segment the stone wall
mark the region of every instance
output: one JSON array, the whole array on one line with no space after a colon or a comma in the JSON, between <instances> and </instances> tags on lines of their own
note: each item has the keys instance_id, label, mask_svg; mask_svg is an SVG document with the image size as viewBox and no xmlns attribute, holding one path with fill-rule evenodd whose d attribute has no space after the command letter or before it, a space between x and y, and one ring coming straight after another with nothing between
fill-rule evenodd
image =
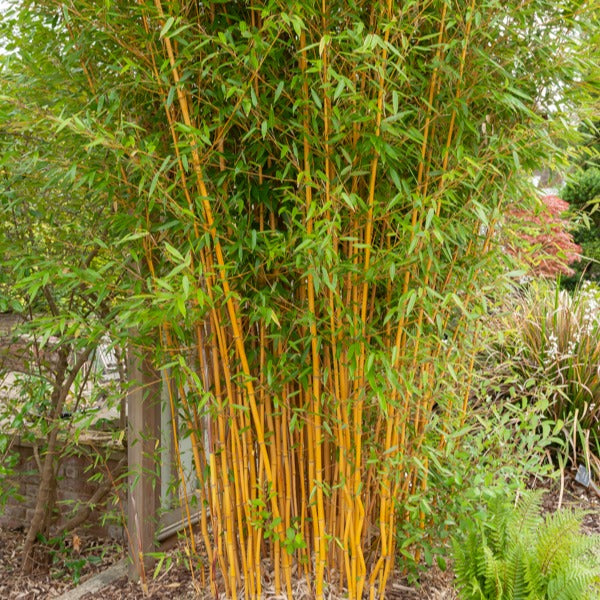
<instances>
[{"instance_id":1,"label":"stone wall","mask_svg":"<svg viewBox=\"0 0 600 600\"><path fill-rule=\"evenodd\" d=\"M74 448L77 453L67 457L62 461L59 472L57 525L64 523L75 514L77 507L89 500L101 484L112 477L113 482L118 476L119 463L126 453L123 449L110 449L110 458L102 465L94 466L93 460L96 444L83 443ZM33 516L40 476L36 451L32 443L22 442L13 446L13 450L17 452L19 460L15 468L15 475L2 484L3 488L7 482L16 488L17 497L10 497L6 505L0 509L0 525L12 527L27 526ZM88 521L79 529L101 537L110 537L121 540L123 536L123 514L127 515L126 503L121 492L119 501L114 487L99 505L94 508ZM105 455L109 453L106 444L100 446L100 452ZM127 467L120 466L121 474Z\"/></svg>"}]
</instances>

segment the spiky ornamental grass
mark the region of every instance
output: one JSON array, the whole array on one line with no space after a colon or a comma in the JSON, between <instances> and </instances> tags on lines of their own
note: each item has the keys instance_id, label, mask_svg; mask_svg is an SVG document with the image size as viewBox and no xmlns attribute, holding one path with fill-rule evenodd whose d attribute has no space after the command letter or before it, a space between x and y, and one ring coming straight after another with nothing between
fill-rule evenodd
<instances>
[{"instance_id":1,"label":"spiky ornamental grass","mask_svg":"<svg viewBox=\"0 0 600 600\"><path fill-rule=\"evenodd\" d=\"M487 304L507 283L494 239L506 196L526 198L532 193L522 174L554 153L552 126L544 114L550 98L557 115L573 110L572 98L587 94L595 45L587 36L596 2L531 2L507 6L504 1L302 2L96 2L41 2L55 13L47 19L47 50L66 64L88 97L80 115L51 115L63 126L80 133L88 152L104 151L114 184L111 230L132 255L134 266L124 276L123 331L140 330L139 345L159 340L154 362L165 371L170 404L192 441L202 511L200 527L215 595L218 568L228 597L235 597L242 584L250 597L260 597L263 558L270 558L277 590L291 595L294 564L312 582L315 598L323 598L326 578L357 600L368 587L372 598L383 595L396 559L397 535L408 521L423 536L435 507L412 500L430 484L424 443L443 446L466 416L479 329ZM36 3L26 3L21 25L36 19ZM432 435L429 418L435 408L442 424ZM53 35L60 36L59 53L53 45Z\"/></svg>"},{"instance_id":2,"label":"spiky ornamental grass","mask_svg":"<svg viewBox=\"0 0 600 600\"><path fill-rule=\"evenodd\" d=\"M514 296L509 309L510 315L504 323L510 334L504 349L511 355L513 367L525 379L530 379L534 386L534 393L545 394L549 400L548 413L555 421L564 423L576 457L589 462L590 452L598 458L600 451L600 291L592 284L586 282L572 294L544 281L532 282L522 294Z\"/></svg>"},{"instance_id":3,"label":"spiky ornamental grass","mask_svg":"<svg viewBox=\"0 0 600 600\"><path fill-rule=\"evenodd\" d=\"M600 591L600 537L581 534L581 526L584 513L565 509L544 516L540 514L543 491L522 494L515 507L506 497L495 495L474 521L468 525L463 538L455 537L454 550L456 582L460 600L594 600Z\"/></svg>"}]
</instances>

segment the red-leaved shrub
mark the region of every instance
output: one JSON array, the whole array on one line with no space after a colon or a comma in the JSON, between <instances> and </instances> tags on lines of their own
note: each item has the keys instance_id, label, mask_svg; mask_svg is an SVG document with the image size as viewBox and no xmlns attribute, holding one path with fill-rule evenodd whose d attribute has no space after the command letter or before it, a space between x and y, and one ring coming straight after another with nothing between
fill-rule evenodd
<instances>
[{"instance_id":1,"label":"red-leaved shrub","mask_svg":"<svg viewBox=\"0 0 600 600\"><path fill-rule=\"evenodd\" d=\"M510 239L504 241L507 250L511 255L521 258L530 268L533 275L546 277L554 277L558 274L570 275L574 272L568 265L580 259L581 255L581 247L575 243L569 228L568 220L563 217L564 213L568 210L569 204L554 195L547 195L541 198L543 205L538 213L519 209L513 205L507 212L508 228L511 232Z\"/></svg>"}]
</instances>

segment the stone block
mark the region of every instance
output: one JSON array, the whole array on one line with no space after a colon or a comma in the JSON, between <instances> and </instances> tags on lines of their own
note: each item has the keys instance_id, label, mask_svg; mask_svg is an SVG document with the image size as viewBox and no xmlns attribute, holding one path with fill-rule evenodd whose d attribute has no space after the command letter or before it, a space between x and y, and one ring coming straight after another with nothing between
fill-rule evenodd
<instances>
[{"instance_id":1,"label":"stone block","mask_svg":"<svg viewBox=\"0 0 600 600\"><path fill-rule=\"evenodd\" d=\"M25 506L21 504L17 504L7 503L0 512L0 524L9 527L15 527L24 524L26 512Z\"/></svg>"}]
</instances>

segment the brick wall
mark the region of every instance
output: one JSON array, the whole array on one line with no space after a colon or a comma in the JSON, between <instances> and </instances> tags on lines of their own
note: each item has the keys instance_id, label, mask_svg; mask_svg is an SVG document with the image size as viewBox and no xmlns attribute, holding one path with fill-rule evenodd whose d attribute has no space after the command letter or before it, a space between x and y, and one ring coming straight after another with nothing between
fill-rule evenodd
<instances>
[{"instance_id":1,"label":"brick wall","mask_svg":"<svg viewBox=\"0 0 600 600\"><path fill-rule=\"evenodd\" d=\"M101 483L109 479L108 470L114 480L118 475L117 471L118 463L125 454L123 449L110 449L110 457L104 466L93 466L92 456L95 451L89 444L83 443L75 448L78 454L66 457L61 464L59 472L58 497L58 512L56 525L60 525L76 513L76 506L89 500ZM15 476L10 478L7 482L14 485L20 498L10 497L5 507L0 508L0 525L14 527L27 526L33 516L40 476L33 445L25 441L12 447L18 453L19 461L15 468ZM112 537L120 540L123 536L123 514L126 514L126 506L121 493L121 504L118 500L117 492L113 489L93 511L89 520L82 526L87 532L102 537ZM90 481L90 477L98 474L102 475L101 482ZM99 449L102 454L109 454L105 445ZM114 513L104 523L102 517Z\"/></svg>"}]
</instances>

